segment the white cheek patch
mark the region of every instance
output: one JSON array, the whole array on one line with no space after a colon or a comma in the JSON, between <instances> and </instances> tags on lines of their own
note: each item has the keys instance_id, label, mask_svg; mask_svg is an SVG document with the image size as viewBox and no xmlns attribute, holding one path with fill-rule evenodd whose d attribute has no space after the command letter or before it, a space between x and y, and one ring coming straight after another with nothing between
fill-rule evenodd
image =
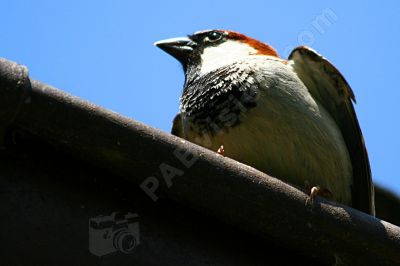
<instances>
[{"instance_id":1,"label":"white cheek patch","mask_svg":"<svg viewBox=\"0 0 400 266\"><path fill-rule=\"evenodd\" d=\"M253 55L257 53L257 50L242 42L229 40L219 45L205 48L201 56L202 64L200 72L204 74L217 69L226 65L228 65L240 60L250 55Z\"/></svg>"}]
</instances>

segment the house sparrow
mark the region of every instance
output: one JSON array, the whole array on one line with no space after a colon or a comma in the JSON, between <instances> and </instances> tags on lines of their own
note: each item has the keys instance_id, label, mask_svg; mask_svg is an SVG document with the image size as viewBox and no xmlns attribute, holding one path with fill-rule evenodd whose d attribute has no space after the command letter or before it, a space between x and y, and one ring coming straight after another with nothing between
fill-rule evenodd
<instances>
[{"instance_id":1,"label":"house sparrow","mask_svg":"<svg viewBox=\"0 0 400 266\"><path fill-rule=\"evenodd\" d=\"M237 32L225 30L205 30L186 37L163 40L154 44L177 59L182 64L185 74L184 88L180 101L180 113L174 118L172 133L178 136L215 151L223 145L224 155L254 167L268 174L298 186L308 183L329 192L334 200L351 206L374 216L374 194L368 157L364 142L352 102L355 98L351 88L337 69L326 59L310 48L301 46L294 49L287 60L281 58L273 47Z\"/></svg>"}]
</instances>

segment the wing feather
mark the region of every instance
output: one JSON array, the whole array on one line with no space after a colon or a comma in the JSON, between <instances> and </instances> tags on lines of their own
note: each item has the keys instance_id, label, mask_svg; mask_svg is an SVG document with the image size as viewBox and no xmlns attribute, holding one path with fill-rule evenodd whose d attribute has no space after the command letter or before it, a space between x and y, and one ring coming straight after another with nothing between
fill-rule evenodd
<instances>
[{"instance_id":1,"label":"wing feather","mask_svg":"<svg viewBox=\"0 0 400 266\"><path fill-rule=\"evenodd\" d=\"M338 124L343 136L351 158L353 171L352 203L353 207L373 215L375 214L374 199L374 191L372 182L370 166L367 152L361 130L357 119L352 101L355 101L354 93L345 79L339 71L326 59L310 48L301 46L294 49L290 55L289 59L295 71L306 86L314 98L325 107Z\"/></svg>"}]
</instances>

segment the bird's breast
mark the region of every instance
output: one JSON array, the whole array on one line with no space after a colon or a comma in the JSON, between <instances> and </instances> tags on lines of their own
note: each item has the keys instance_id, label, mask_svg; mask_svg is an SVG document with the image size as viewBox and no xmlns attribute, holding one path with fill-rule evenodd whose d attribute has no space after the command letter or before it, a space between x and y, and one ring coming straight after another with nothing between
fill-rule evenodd
<instances>
[{"instance_id":1,"label":"bird's breast","mask_svg":"<svg viewBox=\"0 0 400 266\"><path fill-rule=\"evenodd\" d=\"M216 75L205 77L186 91L193 94L182 97L181 112L183 119L184 138L215 151L224 144L225 155L254 167L269 174L299 186L304 186L305 182L315 185L320 185L330 190L337 201L350 204L351 198L352 168L348 152L340 130L332 118L322 106L312 98L305 86L290 68L279 62L264 62L252 64L251 60L238 66L233 66L226 70L224 75ZM194 89L199 90L195 93Z\"/></svg>"}]
</instances>

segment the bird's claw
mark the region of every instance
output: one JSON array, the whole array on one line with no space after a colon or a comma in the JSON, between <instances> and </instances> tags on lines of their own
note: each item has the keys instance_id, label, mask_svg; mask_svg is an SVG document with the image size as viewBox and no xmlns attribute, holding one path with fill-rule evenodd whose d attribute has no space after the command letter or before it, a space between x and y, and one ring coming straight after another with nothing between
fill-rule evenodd
<instances>
[{"instance_id":1,"label":"bird's claw","mask_svg":"<svg viewBox=\"0 0 400 266\"><path fill-rule=\"evenodd\" d=\"M311 202L312 204L316 196L320 196L326 198L332 198L333 194L332 193L329 189L320 187L321 186L314 186L310 188L309 196L306 201L306 205L307 204Z\"/></svg>"},{"instance_id":2,"label":"bird's claw","mask_svg":"<svg viewBox=\"0 0 400 266\"><path fill-rule=\"evenodd\" d=\"M225 150L224 151L224 146L222 145L218 148L217 153L219 154L223 156L224 156Z\"/></svg>"}]
</instances>

